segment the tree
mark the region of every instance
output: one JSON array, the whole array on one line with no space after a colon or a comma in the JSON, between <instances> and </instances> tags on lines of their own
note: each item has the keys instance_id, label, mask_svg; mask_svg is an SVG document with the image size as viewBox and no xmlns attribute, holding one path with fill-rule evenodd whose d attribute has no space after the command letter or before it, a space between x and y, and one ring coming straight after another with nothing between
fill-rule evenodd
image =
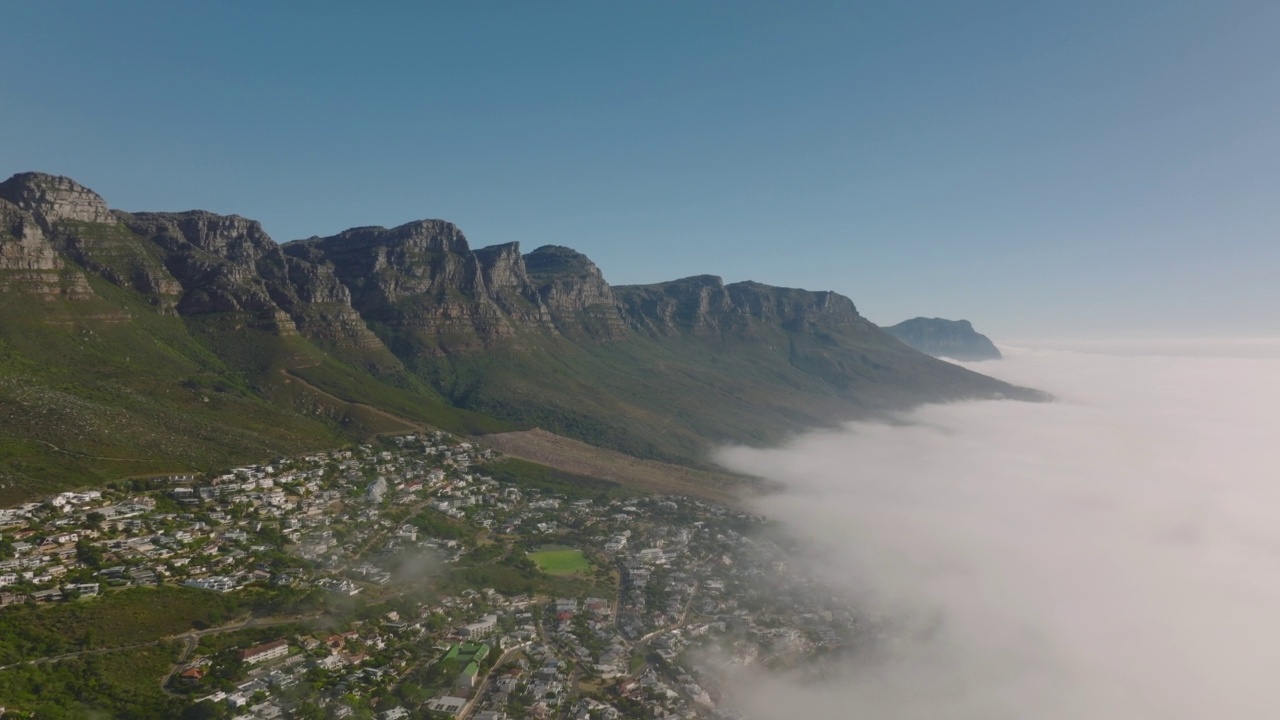
<instances>
[{"instance_id":1,"label":"tree","mask_svg":"<svg viewBox=\"0 0 1280 720\"><path fill-rule=\"evenodd\" d=\"M86 538L80 538L76 544L76 555L78 560L83 564L94 569L98 569L102 566L103 560L103 553L101 549Z\"/></svg>"},{"instance_id":2,"label":"tree","mask_svg":"<svg viewBox=\"0 0 1280 720\"><path fill-rule=\"evenodd\" d=\"M298 720L324 720L326 713L321 707L310 701L306 701L296 706L293 710L292 717Z\"/></svg>"}]
</instances>

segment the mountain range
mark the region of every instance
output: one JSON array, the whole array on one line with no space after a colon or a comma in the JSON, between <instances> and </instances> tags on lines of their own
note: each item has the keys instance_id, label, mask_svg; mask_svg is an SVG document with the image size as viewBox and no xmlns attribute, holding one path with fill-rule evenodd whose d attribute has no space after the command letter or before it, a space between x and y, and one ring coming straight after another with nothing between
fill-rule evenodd
<instances>
[{"instance_id":1,"label":"mountain range","mask_svg":"<svg viewBox=\"0 0 1280 720\"><path fill-rule=\"evenodd\" d=\"M429 426L472 435L539 428L635 456L698 467L716 443L774 443L796 431L928 402L983 397L1037 400L1044 396L929 357L876 328L843 295L698 276L649 285L611 286L587 256L554 244L523 253L516 243L474 249L455 224L428 219L390 228L370 226L279 244L253 219L205 212L125 212L111 209L98 194L65 177L23 172L0 184L0 496L22 496L63 486L135 475L207 469L356 440L381 432Z\"/></svg>"}]
</instances>

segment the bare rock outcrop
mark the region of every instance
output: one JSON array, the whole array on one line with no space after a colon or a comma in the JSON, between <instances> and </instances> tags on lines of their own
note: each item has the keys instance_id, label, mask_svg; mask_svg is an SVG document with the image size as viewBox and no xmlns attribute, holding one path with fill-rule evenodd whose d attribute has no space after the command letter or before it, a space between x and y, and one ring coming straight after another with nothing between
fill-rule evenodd
<instances>
[{"instance_id":1,"label":"bare rock outcrop","mask_svg":"<svg viewBox=\"0 0 1280 720\"><path fill-rule=\"evenodd\" d=\"M0 199L0 293L23 292L49 299L60 297L79 300L92 297L93 293L83 273L69 266L31 213L4 199Z\"/></svg>"},{"instance_id":2,"label":"bare rock outcrop","mask_svg":"<svg viewBox=\"0 0 1280 720\"><path fill-rule=\"evenodd\" d=\"M16 174L0 185L0 197L29 212L46 231L55 223L65 220L80 222L114 224L116 219L101 196L67 177L34 172Z\"/></svg>"}]
</instances>

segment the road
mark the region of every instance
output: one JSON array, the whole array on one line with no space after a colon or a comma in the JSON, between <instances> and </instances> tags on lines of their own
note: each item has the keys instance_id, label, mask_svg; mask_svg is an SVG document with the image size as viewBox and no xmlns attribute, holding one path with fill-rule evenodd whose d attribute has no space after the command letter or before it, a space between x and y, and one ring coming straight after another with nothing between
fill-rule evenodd
<instances>
[{"instance_id":1,"label":"road","mask_svg":"<svg viewBox=\"0 0 1280 720\"><path fill-rule=\"evenodd\" d=\"M493 679L501 667L518 652L526 646L522 644L508 649L497 659L476 690L468 703L458 715L456 720L466 720L480 703Z\"/></svg>"},{"instance_id":2,"label":"road","mask_svg":"<svg viewBox=\"0 0 1280 720\"><path fill-rule=\"evenodd\" d=\"M199 640L203 637L257 627L267 627L277 625L290 624L319 617L322 614L320 612L298 616L256 618L251 616L240 621L221 626L199 630L193 630L177 635L168 637L154 643L176 640L183 640L184 646L176 662L160 682L161 688L168 692L167 688L170 680L186 663L199 645Z\"/></svg>"},{"instance_id":3,"label":"road","mask_svg":"<svg viewBox=\"0 0 1280 720\"><path fill-rule=\"evenodd\" d=\"M26 665L35 665L46 664L79 657L105 654L120 651L134 649L156 645L169 640L169 638L135 644L80 651L22 661L0 667L0 671L6 670Z\"/></svg>"}]
</instances>

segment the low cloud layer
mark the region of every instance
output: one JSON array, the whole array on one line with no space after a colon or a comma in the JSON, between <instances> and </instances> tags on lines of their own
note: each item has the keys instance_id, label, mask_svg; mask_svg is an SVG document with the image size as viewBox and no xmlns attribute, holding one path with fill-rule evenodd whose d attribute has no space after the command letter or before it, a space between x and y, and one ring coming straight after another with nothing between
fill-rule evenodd
<instances>
[{"instance_id":1,"label":"low cloud layer","mask_svg":"<svg viewBox=\"0 0 1280 720\"><path fill-rule=\"evenodd\" d=\"M1048 390L1060 399L1052 404L981 402L928 407L904 416L901 424L854 424L844 431L809 435L777 450L730 449L721 454L724 465L782 482L788 489L761 502L761 511L782 521L811 548L811 558L871 616L889 618L896 628L892 642L872 660L845 668L840 682L801 686L774 679L750 684L739 699L758 717L976 718L999 719L1267 718L1280 716L1280 421L1280 344L1267 342L1092 346L1085 350L1005 348L1008 359L974 368L1011 381Z\"/></svg>"}]
</instances>

